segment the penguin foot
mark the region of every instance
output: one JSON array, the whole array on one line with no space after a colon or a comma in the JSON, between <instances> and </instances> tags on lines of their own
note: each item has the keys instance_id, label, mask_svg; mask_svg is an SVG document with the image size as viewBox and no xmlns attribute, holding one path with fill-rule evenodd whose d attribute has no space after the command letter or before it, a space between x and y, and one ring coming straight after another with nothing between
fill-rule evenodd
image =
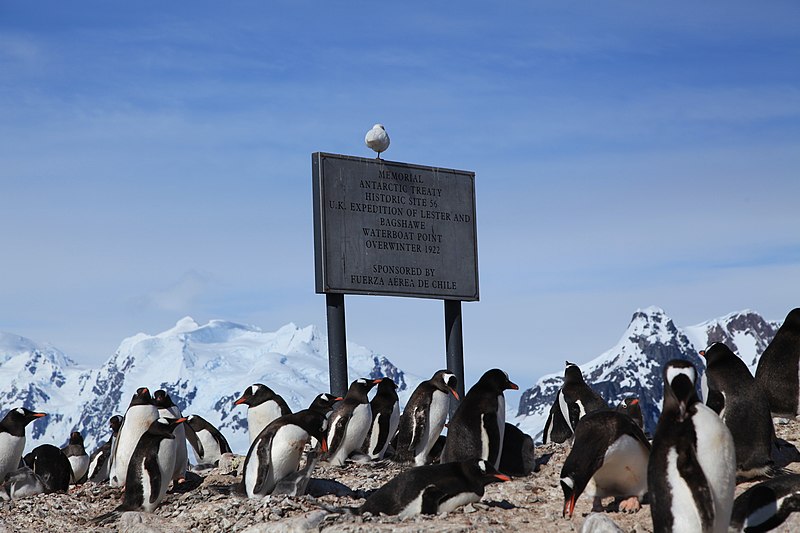
<instances>
[{"instance_id":1,"label":"penguin foot","mask_svg":"<svg viewBox=\"0 0 800 533\"><path fill-rule=\"evenodd\" d=\"M637 512L641 509L641 505L639 499L635 496L631 497L620 501L618 505L618 511L626 513L633 513Z\"/></svg>"},{"instance_id":2,"label":"penguin foot","mask_svg":"<svg viewBox=\"0 0 800 533\"><path fill-rule=\"evenodd\" d=\"M598 497L593 498L593 503L592 507L591 512L605 512L605 507L603 506L602 499Z\"/></svg>"}]
</instances>

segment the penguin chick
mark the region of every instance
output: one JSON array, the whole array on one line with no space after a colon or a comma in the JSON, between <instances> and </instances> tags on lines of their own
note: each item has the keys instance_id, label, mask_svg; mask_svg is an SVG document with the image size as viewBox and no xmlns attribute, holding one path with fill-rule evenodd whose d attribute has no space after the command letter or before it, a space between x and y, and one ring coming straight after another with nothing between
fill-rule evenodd
<instances>
[{"instance_id":1,"label":"penguin chick","mask_svg":"<svg viewBox=\"0 0 800 533\"><path fill-rule=\"evenodd\" d=\"M440 461L442 463L475 459L484 459L496 469L499 467L505 428L505 407L504 390L518 390L518 386L510 381L508 375L502 369L493 369L486 372L467 393L455 412L448 427L448 435Z\"/></svg>"},{"instance_id":2,"label":"penguin chick","mask_svg":"<svg viewBox=\"0 0 800 533\"><path fill-rule=\"evenodd\" d=\"M7 473L17 470L25 447L26 438L25 431L26 426L35 420L46 416L46 413L35 412L22 407L9 410L0 423L0 481L4 478Z\"/></svg>"},{"instance_id":3,"label":"penguin chick","mask_svg":"<svg viewBox=\"0 0 800 533\"><path fill-rule=\"evenodd\" d=\"M68 444L61 450L68 459L72 469L71 482L73 484L83 483L86 479L89 465L89 457L85 450L83 437L79 431L72 431Z\"/></svg>"},{"instance_id":4,"label":"penguin chick","mask_svg":"<svg viewBox=\"0 0 800 533\"><path fill-rule=\"evenodd\" d=\"M263 497L271 493L280 481L297 472L303 451L312 436L321 442L322 451L326 451L327 447L324 435L327 428L327 420L324 414L314 410L306 409L293 414L283 416L275 420L264 429L250 446L244 463L242 484L249 498Z\"/></svg>"},{"instance_id":5,"label":"penguin chick","mask_svg":"<svg viewBox=\"0 0 800 533\"><path fill-rule=\"evenodd\" d=\"M578 421L572 448L563 465L560 482L564 495L564 505L562 516L572 516L577 499L584 491L594 499L593 510L602 509L601 498L608 497L626 498L620 505L620 511L639 511L640 502L647 490L647 467L650 450L650 444L639 426L627 415L614 411L596 411L585 416Z\"/></svg>"},{"instance_id":6,"label":"penguin chick","mask_svg":"<svg viewBox=\"0 0 800 533\"><path fill-rule=\"evenodd\" d=\"M328 444L328 461L333 465L342 466L352 452L360 449L368 432L372 420L371 407L366 395L372 387L381 381L380 379L372 380L360 378L351 383L347 393L342 401L337 403L331 415L327 438Z\"/></svg>"},{"instance_id":7,"label":"penguin chick","mask_svg":"<svg viewBox=\"0 0 800 533\"><path fill-rule=\"evenodd\" d=\"M500 473L487 461L475 459L466 461L414 467L399 474L370 495L357 511L361 514L368 512L376 516L380 514L395 515L404 518L420 514L435 514L450 512L463 505L479 501L484 494L484 487L491 483L511 480L508 476Z\"/></svg>"},{"instance_id":8,"label":"penguin chick","mask_svg":"<svg viewBox=\"0 0 800 533\"><path fill-rule=\"evenodd\" d=\"M116 511L138 511L153 512L158 506L165 496L175 468L176 448L174 429L187 420L183 418L165 418L161 417L152 422L145 433L141 436L130 459L126 480L123 503L118 507Z\"/></svg>"},{"instance_id":9,"label":"penguin chick","mask_svg":"<svg viewBox=\"0 0 800 533\"><path fill-rule=\"evenodd\" d=\"M371 426L364 444L366 454L373 460L382 460L385 453L398 428L400 415L399 399L396 391L397 386L391 378L383 378L378 385L376 394L370 403L372 418Z\"/></svg>"},{"instance_id":10,"label":"penguin chick","mask_svg":"<svg viewBox=\"0 0 800 533\"><path fill-rule=\"evenodd\" d=\"M231 449L226 439L218 429L199 415L190 415L185 424L186 428L186 437L192 447L197 458L198 464L210 464L217 465L223 453L231 453Z\"/></svg>"},{"instance_id":11,"label":"penguin chick","mask_svg":"<svg viewBox=\"0 0 800 533\"><path fill-rule=\"evenodd\" d=\"M430 379L420 383L410 397L400 418L395 449L393 460L400 462L409 462L413 460L416 466L425 465L430 459L429 455L435 443L440 436L445 424L449 409L451 394L456 400L460 399L456 390L458 380L455 374L447 370L439 370Z\"/></svg>"},{"instance_id":12,"label":"penguin chick","mask_svg":"<svg viewBox=\"0 0 800 533\"><path fill-rule=\"evenodd\" d=\"M291 413L291 410L283 398L265 385L257 383L245 389L240 398L235 401L233 405L248 405L247 411L248 429L251 444L263 429L271 422L279 417Z\"/></svg>"},{"instance_id":13,"label":"penguin chick","mask_svg":"<svg viewBox=\"0 0 800 533\"><path fill-rule=\"evenodd\" d=\"M109 469L111 452L114 441L117 437L123 418L121 415L114 415L109 420L109 424L112 434L108 441L94 451L90 458L90 463L87 475L89 480L97 483L109 480Z\"/></svg>"}]
</instances>

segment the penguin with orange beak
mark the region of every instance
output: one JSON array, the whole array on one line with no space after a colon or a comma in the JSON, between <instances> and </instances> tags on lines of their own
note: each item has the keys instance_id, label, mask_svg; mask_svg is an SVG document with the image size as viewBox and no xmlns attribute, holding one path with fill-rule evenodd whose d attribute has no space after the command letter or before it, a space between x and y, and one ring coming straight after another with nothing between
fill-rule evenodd
<instances>
[{"instance_id":1,"label":"penguin with orange beak","mask_svg":"<svg viewBox=\"0 0 800 533\"><path fill-rule=\"evenodd\" d=\"M19 465L25 447L26 437L25 430L26 426L35 420L46 416L46 414L32 411L23 407L11 409L0 422L0 481L6 476L6 474L17 469Z\"/></svg>"},{"instance_id":2,"label":"penguin with orange beak","mask_svg":"<svg viewBox=\"0 0 800 533\"><path fill-rule=\"evenodd\" d=\"M327 436L329 445L328 460L331 465L342 466L352 452L360 450L370 429L372 418L371 406L367 394L376 385L381 382L381 379L372 379L360 378L352 382L343 400L336 403L332 412Z\"/></svg>"}]
</instances>

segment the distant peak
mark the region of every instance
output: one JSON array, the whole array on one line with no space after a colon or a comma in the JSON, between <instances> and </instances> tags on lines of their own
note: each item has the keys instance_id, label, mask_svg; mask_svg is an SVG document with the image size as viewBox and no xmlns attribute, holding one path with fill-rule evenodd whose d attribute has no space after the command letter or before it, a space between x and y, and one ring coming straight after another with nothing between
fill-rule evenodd
<instances>
[{"instance_id":1,"label":"distant peak","mask_svg":"<svg viewBox=\"0 0 800 533\"><path fill-rule=\"evenodd\" d=\"M159 337L168 337L182 334L197 330L201 326L191 317L187 316L177 321L176 325L172 328L157 335Z\"/></svg>"}]
</instances>

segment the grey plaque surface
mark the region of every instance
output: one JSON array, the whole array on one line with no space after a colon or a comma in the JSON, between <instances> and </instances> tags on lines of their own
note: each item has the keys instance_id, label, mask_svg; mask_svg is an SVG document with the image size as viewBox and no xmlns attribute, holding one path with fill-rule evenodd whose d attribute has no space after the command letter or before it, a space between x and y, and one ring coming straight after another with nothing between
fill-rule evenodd
<instances>
[{"instance_id":1,"label":"grey plaque surface","mask_svg":"<svg viewBox=\"0 0 800 533\"><path fill-rule=\"evenodd\" d=\"M314 202L314 217L316 292L386 295L472 301L479 300L474 175L470 172L317 152L312 155Z\"/></svg>"}]
</instances>

